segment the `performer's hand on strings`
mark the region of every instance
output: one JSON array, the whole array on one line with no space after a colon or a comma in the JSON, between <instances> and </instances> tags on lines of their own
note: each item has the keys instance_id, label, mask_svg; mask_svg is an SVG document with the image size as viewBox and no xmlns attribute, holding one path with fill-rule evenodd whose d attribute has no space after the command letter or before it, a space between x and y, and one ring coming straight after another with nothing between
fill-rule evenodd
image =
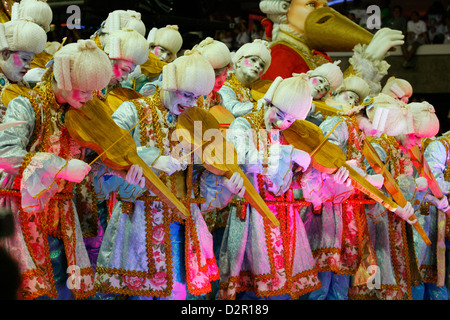
<instances>
[{"instance_id":1,"label":"performer's hand on strings","mask_svg":"<svg viewBox=\"0 0 450 320\"><path fill-rule=\"evenodd\" d=\"M130 184L134 185L138 185L142 188L146 187L145 186L145 178L143 175L143 168L138 165L132 165L128 171L125 177L125 181L126 181Z\"/></svg>"}]
</instances>

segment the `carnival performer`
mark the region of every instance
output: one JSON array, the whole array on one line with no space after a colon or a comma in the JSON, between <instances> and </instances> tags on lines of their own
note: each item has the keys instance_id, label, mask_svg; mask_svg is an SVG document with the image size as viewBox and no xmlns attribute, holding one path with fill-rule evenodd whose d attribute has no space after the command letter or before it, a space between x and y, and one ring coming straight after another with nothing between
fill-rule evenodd
<instances>
[{"instance_id":1,"label":"carnival performer","mask_svg":"<svg viewBox=\"0 0 450 320\"><path fill-rule=\"evenodd\" d=\"M208 110L215 106L222 106L223 104L221 96L219 92L226 80L229 72L232 68L233 65L230 51L224 43L208 37L193 47L192 50L197 51L205 58L209 61L215 72L215 83L211 92L207 95L201 96L197 101L197 107ZM221 210L213 210L203 213L204 217L209 229L213 236L213 244L215 256L217 261L219 256L223 235L228 217L229 210L228 206ZM214 282L212 292L208 295L217 300L218 290L218 280ZM200 298L207 298L205 295Z\"/></svg>"},{"instance_id":2,"label":"carnival performer","mask_svg":"<svg viewBox=\"0 0 450 320\"><path fill-rule=\"evenodd\" d=\"M445 244L446 222L445 211L448 206L448 202L447 198L448 190L443 186L445 170L445 162L439 162L442 158L448 156L445 147L446 140L445 136L435 139L432 138L439 132L439 122L434 112L434 107L427 102L416 103L410 103L406 106L412 115L414 126L414 136L402 137L402 141L409 142L405 149L406 150L415 145L421 146L426 149L420 151L426 155L425 159L431 161L430 168L433 175L436 175L439 187L445 196L441 199L437 199L433 194L431 188L427 188L427 180L423 176L415 180L424 179L422 191L418 188L415 195L416 202L419 203L416 208L416 216L430 239L432 245L426 246L415 231L414 238L414 245L421 279L420 283L415 282L412 290L413 300L448 300L448 293L445 284ZM426 148L422 140L426 143ZM441 165L441 171L438 169Z\"/></svg>"},{"instance_id":3,"label":"carnival performer","mask_svg":"<svg viewBox=\"0 0 450 320\"><path fill-rule=\"evenodd\" d=\"M256 111L257 106L256 101L252 96L251 91L251 85L260 79L261 75L265 73L271 62L270 50L267 41L257 39L250 43L247 43L240 47L233 56L233 72L229 72L229 78L218 92L222 96L223 102L223 106L231 112L236 117L242 116L249 113Z\"/></svg>"},{"instance_id":4,"label":"carnival performer","mask_svg":"<svg viewBox=\"0 0 450 320\"><path fill-rule=\"evenodd\" d=\"M306 119L318 125L323 121L323 115L315 111L315 103L323 101L330 96L332 92L342 84L343 78L343 74L339 66L340 61L333 63L326 63L320 66L313 70L310 70L306 72L309 78L309 83L313 100L313 106L310 113Z\"/></svg>"},{"instance_id":5,"label":"carnival performer","mask_svg":"<svg viewBox=\"0 0 450 320\"><path fill-rule=\"evenodd\" d=\"M439 210L443 212L447 212L449 207L448 200L448 195L450 191L450 167L449 163L450 159L450 130L441 136L433 139L425 146L424 156L430 167L431 171L437 182L444 196L441 200L432 195L427 196L426 199L433 204L436 208L430 206L430 211ZM445 236L446 258L444 262L448 262L448 257L450 253L450 225L449 218L447 215L445 225ZM431 291L428 295L428 299L438 296L431 293L436 290L431 290L427 287L434 289L434 284L430 283L424 283L425 290ZM445 283L447 290L447 294L449 294L449 269L448 265L445 266L446 278ZM437 231L442 232L441 227L438 223ZM437 272L442 272L441 270L437 270ZM426 300L427 296L424 297Z\"/></svg>"},{"instance_id":6,"label":"carnival performer","mask_svg":"<svg viewBox=\"0 0 450 320\"><path fill-rule=\"evenodd\" d=\"M345 300L349 298L348 293L350 282L350 276L356 273L360 264L368 266L372 264L376 266L376 258L372 244L366 241L369 237L364 205L375 202L359 195L349 183L347 170L340 169L333 175L326 174L312 168L304 174L301 182L304 199L312 202L312 208L306 208L303 219L319 272L319 278L322 284L322 288L310 294L308 298L312 300L318 299ZM375 117L371 112L369 116L360 111L365 110L364 103L346 115L330 116L319 125L327 139L341 148L346 155L347 163L360 173L368 181L377 188L381 188L384 180L382 176L372 172L368 175L362 152L366 137L382 133L386 126L374 122ZM412 207L398 208L395 214L413 213ZM396 120L399 127L407 121L393 117L389 120ZM380 105L383 101L379 97L375 102ZM393 98L391 103L397 103Z\"/></svg>"},{"instance_id":7,"label":"carnival performer","mask_svg":"<svg viewBox=\"0 0 450 320\"><path fill-rule=\"evenodd\" d=\"M379 122L377 137L367 129L367 143L371 143L385 167L395 179L407 202L404 207L399 207L393 214L379 203L366 206L367 222L371 240L376 253L376 263L379 282L379 286L372 287L365 284L353 285L349 291L349 298L354 299L402 300L409 300L413 299L412 287L417 280L418 272L417 259L420 255L414 254L414 244L423 241L417 233L414 237L410 225L421 219L417 213L417 207L416 200L423 196L426 186L414 173L412 164L409 158L407 150L421 140L416 138L422 134L428 135L435 131L436 119L434 113L426 110L421 115L424 119L423 123L427 129L428 133L420 133L417 122L412 122L412 113L405 108L401 102L385 94L380 94L372 99L366 98L364 110L372 124ZM370 164L366 161L366 169L368 173L374 172ZM387 116L376 116L387 111ZM388 194L387 190L383 189L384 193ZM367 123L364 128L369 127Z\"/></svg>"},{"instance_id":8,"label":"carnival performer","mask_svg":"<svg viewBox=\"0 0 450 320\"><path fill-rule=\"evenodd\" d=\"M44 49L47 38L45 32L36 24L32 22L24 20L9 21L0 25L0 48L2 53L0 59L0 86L1 90L0 99L0 122L1 124L8 102L22 92L28 90L28 86L23 80L24 76L30 68L30 64L33 59L34 55L40 52ZM13 84L10 91L5 90Z\"/></svg>"},{"instance_id":9,"label":"carnival performer","mask_svg":"<svg viewBox=\"0 0 450 320\"><path fill-rule=\"evenodd\" d=\"M133 72L136 67L144 63L147 59L148 45L146 39L140 34L138 32L131 29L120 29L107 34L103 38L103 49L107 54L111 61L113 71L113 75L109 84L101 93L104 99L107 99L107 95L116 88L124 81L128 78L129 74ZM114 105L109 104L112 114L120 104L116 102ZM127 100L127 97L123 96L121 100L123 101Z\"/></svg>"},{"instance_id":10,"label":"carnival performer","mask_svg":"<svg viewBox=\"0 0 450 320\"><path fill-rule=\"evenodd\" d=\"M335 90L332 95L324 100L325 104L340 110L344 112L348 112L352 108L360 104L370 92L370 88L366 81L361 78L357 76L351 76L344 79L342 85Z\"/></svg>"},{"instance_id":11,"label":"carnival performer","mask_svg":"<svg viewBox=\"0 0 450 320\"><path fill-rule=\"evenodd\" d=\"M103 45L104 39L107 35L117 30L130 29L134 30L141 35L145 37L146 33L146 29L145 25L141 19L141 15L139 12L132 10L114 10L108 14L108 16L102 23L100 27L90 38L96 42L100 49L103 49Z\"/></svg>"},{"instance_id":12,"label":"carnival performer","mask_svg":"<svg viewBox=\"0 0 450 320\"><path fill-rule=\"evenodd\" d=\"M128 94L120 91L120 82L126 79L129 73L133 71L136 66L146 61L148 46L145 38L136 31L129 29L115 30L103 37L104 51L109 57L113 72L110 80L107 86L100 91L96 92L96 96L99 96L104 102L111 116L122 102L129 100ZM91 260L91 264L95 267L103 235L106 228L110 213L110 207L115 203L114 193L108 201L96 201L92 174L81 183L76 186L77 204L78 211L87 250Z\"/></svg>"},{"instance_id":13,"label":"carnival performer","mask_svg":"<svg viewBox=\"0 0 450 320\"><path fill-rule=\"evenodd\" d=\"M160 177L177 197L186 202L191 215L184 220L146 189L126 189L118 192L120 197L115 206L104 237L97 262L96 277L96 287L102 292L127 295L134 299L185 299L187 291L197 296L211 291L210 283L218 278L218 270L212 247L212 238L202 217L198 204L200 200L193 165L189 164L188 149L178 149L181 154L178 158L172 152L177 145L172 136L177 123L177 117L195 104L199 96L208 94L214 86L214 72L209 62L198 53L193 52L178 58L163 67L162 87L157 89L155 94L123 103L113 115L114 121L125 130L129 130L138 147L138 154L147 164L160 173ZM108 190L115 191L122 185L119 177L113 175L110 179L99 178L97 186L99 200L108 197ZM112 175L106 170L104 174L100 173L101 177ZM133 128L140 120L144 121Z\"/></svg>"},{"instance_id":14,"label":"carnival performer","mask_svg":"<svg viewBox=\"0 0 450 320\"><path fill-rule=\"evenodd\" d=\"M293 168L297 166L301 170L306 170L311 162L308 154L285 143L282 130L287 129L296 120L304 120L311 107L312 99L306 74L300 74L284 80L280 77L275 80L262 100L260 110L237 118L232 123L227 131L226 139L234 144L237 154L238 162L256 189L280 222L280 226L274 227L260 215L256 209L241 199L241 204L230 203L234 195L224 187L230 183L230 179L210 174L203 176L201 188L213 201L202 205L204 211L222 208L229 204L230 210L221 248L219 261L220 279L219 299L294 299L320 287L306 234L297 207L288 204L294 201L292 189Z\"/></svg>"},{"instance_id":15,"label":"carnival performer","mask_svg":"<svg viewBox=\"0 0 450 320\"><path fill-rule=\"evenodd\" d=\"M181 48L183 43L182 37L177 25L167 25L166 27L160 28L155 27L150 30L147 37L149 47L148 52L148 58L146 62L131 75L123 85L124 86L135 90L145 96L152 95L156 89L156 85L160 85L162 69L164 65L176 59L177 55Z\"/></svg>"},{"instance_id":16,"label":"carnival performer","mask_svg":"<svg viewBox=\"0 0 450 320\"><path fill-rule=\"evenodd\" d=\"M11 21L25 19L32 21L41 27L46 33L50 31L50 27L53 17L53 12L46 0L22 0L18 2L14 2L11 8ZM45 66L47 62L51 60L53 55L59 47L60 45L57 41L47 42L47 43L43 51L35 55L31 65L31 69L38 68L37 70L30 71L25 77L26 81L35 85L40 79L40 78L45 71Z\"/></svg>"},{"instance_id":17,"label":"carnival performer","mask_svg":"<svg viewBox=\"0 0 450 320\"><path fill-rule=\"evenodd\" d=\"M85 149L81 147L70 137L64 122L64 114L69 108L80 109L92 96L93 91L104 88L110 80L112 72L108 57L90 40L80 40L76 43L67 45L55 54L53 65L49 68L42 81L33 91L26 92L10 101L5 114L5 123L24 120L24 124L0 132L0 167L5 170L1 177L1 205L14 211L15 227L15 235L1 244L19 263L22 276L22 282L19 293L19 299L51 298L56 299L81 299L90 297L95 293L94 284L94 276L84 244L77 213L73 201L74 195L73 190L75 183L81 182L91 168L83 161ZM68 281L67 269L78 274L75 282ZM45 46L45 37L41 37L40 49Z\"/></svg>"}]
</instances>

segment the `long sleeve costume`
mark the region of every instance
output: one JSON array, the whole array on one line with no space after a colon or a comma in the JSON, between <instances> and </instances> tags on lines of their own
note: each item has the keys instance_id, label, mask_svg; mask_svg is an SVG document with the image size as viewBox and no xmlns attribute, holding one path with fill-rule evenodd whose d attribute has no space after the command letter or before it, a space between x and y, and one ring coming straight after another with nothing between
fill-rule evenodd
<instances>
[{"instance_id":1,"label":"long sleeve costume","mask_svg":"<svg viewBox=\"0 0 450 320\"><path fill-rule=\"evenodd\" d=\"M0 201L2 207L10 208L14 214L16 231L13 237L2 240L2 244L19 263L22 276L22 282L19 293L19 299L32 299L44 296L56 299L64 294L57 288L62 288L69 297L68 288L75 298L86 298L94 294L94 274L83 241L83 237L77 212L73 201L75 184L55 177L65 167L70 159L84 159L84 149L72 140L64 124L64 116L67 106L56 103L52 92L48 89L44 92L31 91L10 101L3 121L23 121L27 123L0 132L0 166L4 171L1 176ZM71 267L76 276L73 286L66 287L67 267Z\"/></svg>"},{"instance_id":2,"label":"long sleeve costume","mask_svg":"<svg viewBox=\"0 0 450 320\"><path fill-rule=\"evenodd\" d=\"M263 137L258 136L262 132L266 132L263 119L263 110L238 118L232 122L227 132L227 138L235 147L239 161L244 172L280 222L280 227L273 227L251 206L244 201L239 205L231 204L221 249L219 264L220 274L220 284L219 299L235 299L239 293L253 292L256 297L263 298L285 295L295 298L321 287L314 266L314 262L298 208L295 204L293 192L290 188L292 181L292 146L279 144L280 161L277 166L267 168L267 175L262 172L263 158L268 155L269 147L281 143L274 137L268 137L268 143L264 148ZM226 206L233 197L220 181L223 177L202 176L201 190L205 190L216 195L213 202L207 202L202 206L214 209ZM254 143L252 129L258 140ZM270 185L273 192L268 191Z\"/></svg>"},{"instance_id":3,"label":"long sleeve costume","mask_svg":"<svg viewBox=\"0 0 450 320\"><path fill-rule=\"evenodd\" d=\"M138 296L142 296L178 298L179 288L186 284L190 293L197 295L209 292L211 288L210 282L218 278L218 270L212 247L212 238L203 219L198 204L203 201L199 196L198 189L195 183L195 171L191 163L184 171L177 172L169 176L163 173L159 175L173 193L183 201L191 212L191 216L183 220L174 213L150 191L146 189L130 197L119 190L117 202L114 207L102 244L97 262L96 285L101 291ZM138 154L150 166L159 155L170 155L175 143L170 138L176 125L177 118L159 102L159 88L154 95L140 99L124 102L113 115L114 121L125 130L129 130L139 121L144 120L130 132L138 148ZM98 180L102 185L110 181ZM182 150L185 154L188 150Z\"/></svg>"}]
</instances>

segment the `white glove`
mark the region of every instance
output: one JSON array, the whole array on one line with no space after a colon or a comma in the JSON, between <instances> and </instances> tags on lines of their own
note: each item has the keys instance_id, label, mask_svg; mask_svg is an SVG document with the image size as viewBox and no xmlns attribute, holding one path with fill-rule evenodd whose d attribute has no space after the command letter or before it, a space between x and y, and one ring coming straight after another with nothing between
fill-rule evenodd
<instances>
[{"instance_id":1,"label":"white glove","mask_svg":"<svg viewBox=\"0 0 450 320\"><path fill-rule=\"evenodd\" d=\"M334 180L337 184L345 184L345 186L349 187L351 184L351 180L349 177L349 173L348 169L343 166L344 167L341 167L332 175Z\"/></svg>"},{"instance_id":2,"label":"white glove","mask_svg":"<svg viewBox=\"0 0 450 320\"><path fill-rule=\"evenodd\" d=\"M426 178L422 177L420 177L416 179L415 180L417 186L417 190L419 191L423 191L427 189L428 188L428 184Z\"/></svg>"},{"instance_id":3,"label":"white glove","mask_svg":"<svg viewBox=\"0 0 450 320\"><path fill-rule=\"evenodd\" d=\"M240 197L243 197L245 193L244 180L241 176L239 172L235 172L229 179L225 177L224 176L223 184L231 193L236 194Z\"/></svg>"},{"instance_id":4,"label":"white glove","mask_svg":"<svg viewBox=\"0 0 450 320\"><path fill-rule=\"evenodd\" d=\"M143 175L143 168L138 165L132 165L128 171L125 177L125 181L130 184L134 185L138 185L142 188L144 188L145 184L145 178Z\"/></svg>"},{"instance_id":5,"label":"white glove","mask_svg":"<svg viewBox=\"0 0 450 320\"><path fill-rule=\"evenodd\" d=\"M414 215L414 209L409 201L404 207L398 207L396 211L394 213L401 218L411 225L418 221L415 219L412 221L409 220L410 217Z\"/></svg>"},{"instance_id":6,"label":"white glove","mask_svg":"<svg viewBox=\"0 0 450 320\"><path fill-rule=\"evenodd\" d=\"M426 194L425 200L431 202L436 206L438 210L445 212L447 212L450 208L447 196L445 196L441 199L439 199L434 196L430 194L428 194L427 196Z\"/></svg>"},{"instance_id":7,"label":"white glove","mask_svg":"<svg viewBox=\"0 0 450 320\"><path fill-rule=\"evenodd\" d=\"M177 171L181 170L182 168L181 163L176 159L170 156L160 156L154 163L152 167L153 168L159 171L165 172L166 174L170 175Z\"/></svg>"},{"instance_id":8,"label":"white glove","mask_svg":"<svg viewBox=\"0 0 450 320\"><path fill-rule=\"evenodd\" d=\"M376 32L374 36L368 46L367 45L366 53L372 60L376 61L380 61L384 59L388 51L394 46L403 45L404 41L404 37L403 33L399 30L394 30L387 28L382 28Z\"/></svg>"},{"instance_id":9,"label":"white glove","mask_svg":"<svg viewBox=\"0 0 450 320\"><path fill-rule=\"evenodd\" d=\"M292 155L292 160L299 165L301 171L304 172L307 170L311 162L311 159L310 154L302 150L296 149L294 147Z\"/></svg>"},{"instance_id":10,"label":"white glove","mask_svg":"<svg viewBox=\"0 0 450 320\"><path fill-rule=\"evenodd\" d=\"M57 176L57 178L64 179L68 181L73 182L80 183L85 177L89 172L91 168L88 164L80 160L76 159L71 159L73 160L69 160L67 165L61 170Z\"/></svg>"}]
</instances>

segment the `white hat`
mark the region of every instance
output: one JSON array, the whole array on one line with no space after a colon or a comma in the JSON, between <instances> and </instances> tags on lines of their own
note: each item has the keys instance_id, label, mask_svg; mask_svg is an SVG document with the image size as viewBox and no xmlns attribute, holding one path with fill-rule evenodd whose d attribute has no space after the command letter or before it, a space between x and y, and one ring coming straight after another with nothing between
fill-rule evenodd
<instances>
[{"instance_id":1,"label":"white hat","mask_svg":"<svg viewBox=\"0 0 450 320\"><path fill-rule=\"evenodd\" d=\"M130 61L136 65L140 65L146 62L148 58L148 44L144 36L143 36L136 31L131 29L124 29L115 31L107 35L104 40L104 51L108 54L110 59L120 59Z\"/></svg>"},{"instance_id":2,"label":"white hat","mask_svg":"<svg viewBox=\"0 0 450 320\"><path fill-rule=\"evenodd\" d=\"M275 79L264 96L264 100L271 103L282 111L287 113L298 120L304 120L310 111L312 104L312 99L307 74L293 74L293 76L285 79L278 77Z\"/></svg>"},{"instance_id":3,"label":"white hat","mask_svg":"<svg viewBox=\"0 0 450 320\"><path fill-rule=\"evenodd\" d=\"M102 31L104 33L111 33L118 30L131 29L136 31L145 37L146 32L146 28L144 23L142 22L140 13L133 10L116 10L109 13L107 18L104 23Z\"/></svg>"},{"instance_id":4,"label":"white hat","mask_svg":"<svg viewBox=\"0 0 450 320\"><path fill-rule=\"evenodd\" d=\"M305 73L310 77L314 77L319 76L323 77L328 80L330 87L330 91L333 91L341 85L343 81L343 75L342 71L339 66L340 61L336 61L333 63L325 63L314 69L310 70Z\"/></svg>"},{"instance_id":5,"label":"white hat","mask_svg":"<svg viewBox=\"0 0 450 320\"><path fill-rule=\"evenodd\" d=\"M183 43L183 40L177 25L167 25L166 27L160 28L152 28L148 35L147 40L150 46L160 46L168 50L172 53L172 60L176 58L176 55L181 48Z\"/></svg>"},{"instance_id":6,"label":"white hat","mask_svg":"<svg viewBox=\"0 0 450 320\"><path fill-rule=\"evenodd\" d=\"M344 91L351 91L355 93L359 96L361 102L366 96L370 95L370 88L366 81L360 77L356 76L351 76L344 79L343 80L342 85L337 88L336 91L337 94Z\"/></svg>"},{"instance_id":7,"label":"white hat","mask_svg":"<svg viewBox=\"0 0 450 320\"><path fill-rule=\"evenodd\" d=\"M27 18L25 19L29 19L44 29L47 33L50 29L50 25L52 21L53 15L51 7L48 5L46 0L22 0L22 1L14 3L11 9L11 21Z\"/></svg>"},{"instance_id":8,"label":"white hat","mask_svg":"<svg viewBox=\"0 0 450 320\"><path fill-rule=\"evenodd\" d=\"M28 52L39 53L43 51L46 45L47 39L47 35L43 29L33 22L26 20L15 20L13 21L9 21L3 24L0 24L0 51L7 49L11 51L24 51Z\"/></svg>"},{"instance_id":9,"label":"white hat","mask_svg":"<svg viewBox=\"0 0 450 320\"><path fill-rule=\"evenodd\" d=\"M223 42L215 40L210 37L208 37L202 41L198 44L193 47L193 50L196 50L204 57L209 61L214 69L221 69L225 67L230 65L232 62L230 50L228 48Z\"/></svg>"},{"instance_id":10,"label":"white hat","mask_svg":"<svg viewBox=\"0 0 450 320\"><path fill-rule=\"evenodd\" d=\"M417 136L422 137L434 137L439 131L440 124L438 119L435 113L435 109L429 102L424 101L422 102L415 102L407 104L406 107L411 113L413 118L414 127L414 131Z\"/></svg>"},{"instance_id":11,"label":"white hat","mask_svg":"<svg viewBox=\"0 0 450 320\"><path fill-rule=\"evenodd\" d=\"M381 93L374 97L367 97L372 102L366 106L366 113L373 126L383 132L390 136L397 136L401 134L407 134L412 132L412 119L409 112L399 101L392 97L382 93Z\"/></svg>"},{"instance_id":12,"label":"white hat","mask_svg":"<svg viewBox=\"0 0 450 320\"><path fill-rule=\"evenodd\" d=\"M90 40L78 40L78 42L65 45L54 55L53 71L55 79L59 88L65 90L71 90L75 89L82 90L100 90L106 87L110 82L112 75L112 68L110 60L105 52L97 47L94 41Z\"/></svg>"},{"instance_id":13,"label":"white hat","mask_svg":"<svg viewBox=\"0 0 450 320\"><path fill-rule=\"evenodd\" d=\"M390 77L387 81L385 85L382 90L382 92L395 98L401 98L405 96L407 97L411 97L413 92L413 89L410 83L406 80L393 77Z\"/></svg>"},{"instance_id":14,"label":"white hat","mask_svg":"<svg viewBox=\"0 0 450 320\"><path fill-rule=\"evenodd\" d=\"M255 39L252 43L246 43L239 48L233 56L233 63L236 64L241 58L246 57L253 56L257 56L263 60L265 64L265 67L262 73L263 74L266 72L270 65L271 61L271 53L268 42L264 40L259 39Z\"/></svg>"},{"instance_id":15,"label":"white hat","mask_svg":"<svg viewBox=\"0 0 450 320\"><path fill-rule=\"evenodd\" d=\"M169 63L163 66L162 73L162 89L168 91L181 91L190 92L199 95L205 95L210 93L214 86L215 80L215 75L214 70L209 62L197 52L191 51Z\"/></svg>"}]
</instances>

